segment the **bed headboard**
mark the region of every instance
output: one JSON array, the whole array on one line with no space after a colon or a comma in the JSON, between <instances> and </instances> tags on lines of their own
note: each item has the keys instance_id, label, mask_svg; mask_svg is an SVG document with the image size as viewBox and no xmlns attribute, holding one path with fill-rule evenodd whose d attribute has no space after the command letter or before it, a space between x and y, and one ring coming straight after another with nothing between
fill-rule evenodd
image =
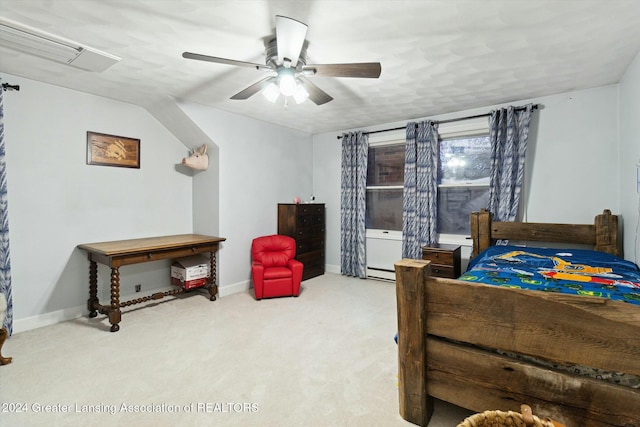
<instances>
[{"instance_id":1,"label":"bed headboard","mask_svg":"<svg viewBox=\"0 0 640 427\"><path fill-rule=\"evenodd\" d=\"M471 236L473 240L473 246L471 257L475 257L478 253L492 245L498 239L507 239L527 241L550 242L591 245L597 251L606 252L621 257L623 256L619 238L618 219L617 215L612 215L610 210L605 209L602 214L596 216L593 224L566 224L544 223L506 222L492 221L490 212L483 209L479 212L472 212L471 217Z\"/></svg>"}]
</instances>

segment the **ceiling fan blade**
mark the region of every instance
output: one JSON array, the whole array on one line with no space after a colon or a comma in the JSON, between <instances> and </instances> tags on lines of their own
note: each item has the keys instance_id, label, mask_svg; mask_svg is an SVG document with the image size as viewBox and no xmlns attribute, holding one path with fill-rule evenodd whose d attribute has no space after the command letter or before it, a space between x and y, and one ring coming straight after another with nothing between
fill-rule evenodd
<instances>
[{"instance_id":1,"label":"ceiling fan blade","mask_svg":"<svg viewBox=\"0 0 640 427\"><path fill-rule=\"evenodd\" d=\"M324 104L333 100L333 98L317 86L306 79L299 77L299 80L302 82L303 86L308 93L310 98L316 105L320 105Z\"/></svg>"},{"instance_id":2,"label":"ceiling fan blade","mask_svg":"<svg viewBox=\"0 0 640 427\"><path fill-rule=\"evenodd\" d=\"M302 71L306 74L313 70L313 75L321 77L346 77L369 78L379 78L381 71L381 64L376 62L377 63L356 63L334 64L316 64L306 65L302 67Z\"/></svg>"},{"instance_id":3,"label":"ceiling fan blade","mask_svg":"<svg viewBox=\"0 0 640 427\"><path fill-rule=\"evenodd\" d=\"M287 17L276 15L276 35L278 59L278 64L283 64L285 58L291 61L291 66L294 67L296 66L304 43L307 31L307 25L303 23Z\"/></svg>"},{"instance_id":4,"label":"ceiling fan blade","mask_svg":"<svg viewBox=\"0 0 640 427\"><path fill-rule=\"evenodd\" d=\"M229 99L238 100L245 100L266 88L270 83L276 79L276 77L271 76L263 79L246 88L233 96Z\"/></svg>"},{"instance_id":5,"label":"ceiling fan blade","mask_svg":"<svg viewBox=\"0 0 640 427\"><path fill-rule=\"evenodd\" d=\"M247 67L254 68L259 70L268 71L272 71L274 70L270 67L262 64L240 61L229 59L216 57L194 53L188 52L183 52L182 56L187 59L191 59L210 62L225 64L230 65Z\"/></svg>"}]
</instances>

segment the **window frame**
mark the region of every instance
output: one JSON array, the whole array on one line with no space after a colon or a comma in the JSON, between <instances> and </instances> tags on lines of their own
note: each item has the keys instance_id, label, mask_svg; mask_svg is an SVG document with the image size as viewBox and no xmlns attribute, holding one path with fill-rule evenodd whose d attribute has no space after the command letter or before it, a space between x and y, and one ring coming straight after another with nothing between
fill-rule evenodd
<instances>
[{"instance_id":1,"label":"window frame","mask_svg":"<svg viewBox=\"0 0 640 427\"><path fill-rule=\"evenodd\" d=\"M406 130L396 130L379 134L369 135L369 147L380 147L394 145L400 145L404 146L406 142ZM365 237L370 238L390 240L402 240L402 230L373 229L367 228L365 231ZM393 185L389 186L367 186L365 190L376 189L403 189L404 185Z\"/></svg>"},{"instance_id":2,"label":"window frame","mask_svg":"<svg viewBox=\"0 0 640 427\"><path fill-rule=\"evenodd\" d=\"M438 128L440 139L448 139L460 137L489 134L489 122L488 117L480 117L482 118L467 119L460 121L440 124ZM402 129L369 136L369 147L375 147L402 144L406 144L406 130ZM392 240L402 240L402 231L394 230L372 229L366 228L366 238L370 238ZM470 237L465 235L438 233L438 243L445 244L470 245L469 241ZM404 186L367 186L367 190L372 189L399 189ZM439 184L437 188L446 187L461 187L461 185L449 184ZM468 186L486 187L482 184L468 184Z\"/></svg>"}]
</instances>

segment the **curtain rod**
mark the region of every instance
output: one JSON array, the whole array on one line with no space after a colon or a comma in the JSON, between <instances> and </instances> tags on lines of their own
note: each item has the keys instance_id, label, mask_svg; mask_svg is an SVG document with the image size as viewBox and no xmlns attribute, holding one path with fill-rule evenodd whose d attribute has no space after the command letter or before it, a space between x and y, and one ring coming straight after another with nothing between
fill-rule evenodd
<instances>
[{"instance_id":1,"label":"curtain rod","mask_svg":"<svg viewBox=\"0 0 640 427\"><path fill-rule=\"evenodd\" d=\"M435 123L440 124L472 119L485 117L489 117L492 113L486 113L484 114L474 115L451 119L441 120L434 120ZM363 132L363 134L372 134L393 131L406 129L406 125L402 127L392 128L366 132ZM522 106L520 107L516 107L515 110L518 111L524 110L526 107ZM534 104L532 107L534 110L539 108L539 104ZM336 139L341 139L342 137L340 134Z\"/></svg>"},{"instance_id":2,"label":"curtain rod","mask_svg":"<svg viewBox=\"0 0 640 427\"><path fill-rule=\"evenodd\" d=\"M18 85L11 85L7 83L2 83L2 88L4 91L9 90L14 90L18 91L20 90L20 86Z\"/></svg>"}]
</instances>

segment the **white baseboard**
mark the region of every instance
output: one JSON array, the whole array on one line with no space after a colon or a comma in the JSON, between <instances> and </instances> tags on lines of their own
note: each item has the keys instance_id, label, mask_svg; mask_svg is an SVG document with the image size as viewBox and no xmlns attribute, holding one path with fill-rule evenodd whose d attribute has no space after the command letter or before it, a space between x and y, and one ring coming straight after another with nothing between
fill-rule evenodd
<instances>
[{"instance_id":1,"label":"white baseboard","mask_svg":"<svg viewBox=\"0 0 640 427\"><path fill-rule=\"evenodd\" d=\"M88 315L88 310L86 305L79 306L55 311L20 319L14 319L13 326L13 333L25 332L30 330L52 325L71 320ZM247 291L250 286L250 281L237 282L238 283L218 288L218 295L220 298L234 294ZM149 292L161 292L176 288L169 285L170 286L153 289ZM121 296L121 300L125 301L130 299L134 299L140 296L138 293L126 296Z\"/></svg>"},{"instance_id":2,"label":"white baseboard","mask_svg":"<svg viewBox=\"0 0 640 427\"><path fill-rule=\"evenodd\" d=\"M63 322L87 315L88 311L85 305L82 306L74 307L37 315L21 319L14 319L13 326L13 333L19 333Z\"/></svg>"},{"instance_id":3,"label":"white baseboard","mask_svg":"<svg viewBox=\"0 0 640 427\"><path fill-rule=\"evenodd\" d=\"M219 297L223 297L231 295L236 293L240 293L245 292L249 290L251 286L250 280L239 282L236 283L218 288L218 293Z\"/></svg>"},{"instance_id":4,"label":"white baseboard","mask_svg":"<svg viewBox=\"0 0 640 427\"><path fill-rule=\"evenodd\" d=\"M325 267L325 271L332 273L339 274L341 274L339 265L332 265L326 264Z\"/></svg>"}]
</instances>

